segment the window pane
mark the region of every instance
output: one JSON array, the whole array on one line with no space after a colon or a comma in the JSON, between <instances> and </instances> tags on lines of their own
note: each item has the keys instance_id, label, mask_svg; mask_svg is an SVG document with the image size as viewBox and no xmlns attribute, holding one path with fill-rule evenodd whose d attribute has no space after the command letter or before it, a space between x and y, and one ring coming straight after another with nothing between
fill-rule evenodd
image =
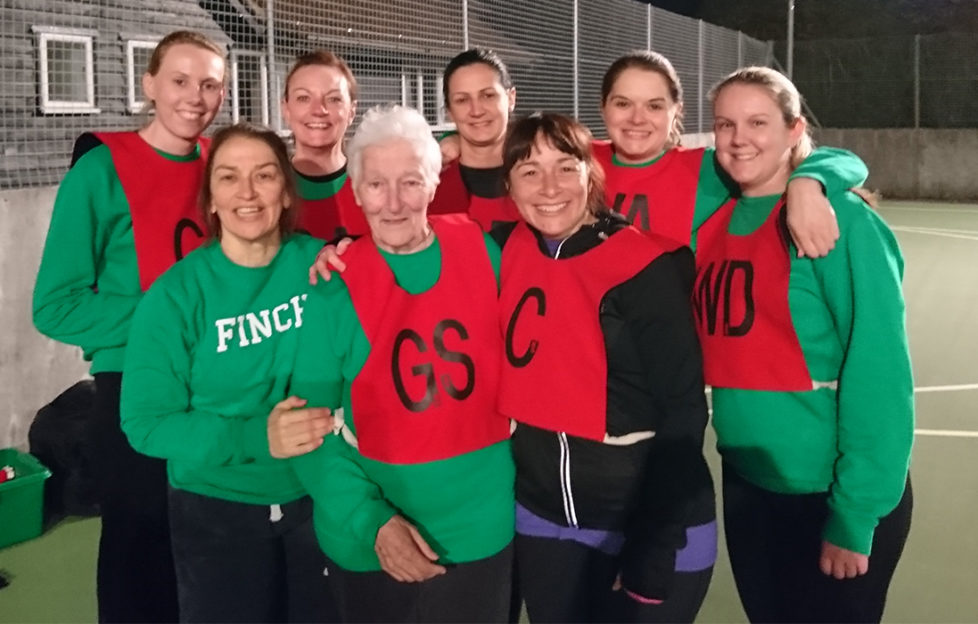
<instances>
[{"instance_id":1,"label":"window pane","mask_svg":"<svg viewBox=\"0 0 978 624\"><path fill-rule=\"evenodd\" d=\"M86 48L85 43L51 40L47 42L48 64L49 98L54 101L86 103L88 101L86 75Z\"/></svg>"},{"instance_id":2,"label":"window pane","mask_svg":"<svg viewBox=\"0 0 978 624\"><path fill-rule=\"evenodd\" d=\"M141 87L140 88L142 76L146 73L153 48L139 47L133 47L133 70L136 87L137 99L140 99Z\"/></svg>"}]
</instances>

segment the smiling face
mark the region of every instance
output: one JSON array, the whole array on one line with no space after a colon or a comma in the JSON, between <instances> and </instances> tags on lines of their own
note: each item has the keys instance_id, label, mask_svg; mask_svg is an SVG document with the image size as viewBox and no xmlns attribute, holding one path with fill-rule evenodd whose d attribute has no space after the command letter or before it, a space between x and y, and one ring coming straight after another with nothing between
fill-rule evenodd
<instances>
[{"instance_id":1,"label":"smiling face","mask_svg":"<svg viewBox=\"0 0 978 624\"><path fill-rule=\"evenodd\" d=\"M296 70L289 79L286 96L283 102L283 116L293 133L297 147L329 148L341 142L356 113L356 102L351 99L350 86L345 75L338 68L322 65L307 65Z\"/></svg>"},{"instance_id":2,"label":"smiling face","mask_svg":"<svg viewBox=\"0 0 978 624\"><path fill-rule=\"evenodd\" d=\"M281 239L279 223L283 210L290 208L290 200L286 191L285 175L273 150L264 141L244 136L235 136L227 140L211 156L213 161L209 183L211 200L210 211L217 215L220 225L220 239L222 247L230 258L234 259L238 251L253 245L277 245Z\"/></svg>"},{"instance_id":3,"label":"smiling face","mask_svg":"<svg viewBox=\"0 0 978 624\"><path fill-rule=\"evenodd\" d=\"M490 66L480 61L455 69L448 80L448 97L447 106L449 114L456 125L463 144L467 143L473 146L483 146L501 144L506 132L509 116L515 105L515 89L506 89L501 82L498 73Z\"/></svg>"},{"instance_id":4,"label":"smiling face","mask_svg":"<svg viewBox=\"0 0 978 624\"><path fill-rule=\"evenodd\" d=\"M171 153L187 153L216 116L224 97L224 59L213 51L188 43L171 45L166 51L155 75L146 72L143 77L143 87L147 98L153 102L155 115L146 130L146 139L155 147Z\"/></svg>"},{"instance_id":5,"label":"smiling face","mask_svg":"<svg viewBox=\"0 0 978 624\"><path fill-rule=\"evenodd\" d=\"M761 86L734 82L723 87L716 95L714 103L714 131L718 162L739 185L744 196L761 196L781 193L785 191L791 170L790 161L792 149L799 141L805 130L805 122L801 117L790 125L785 121L782 111L770 93Z\"/></svg>"},{"instance_id":6,"label":"smiling face","mask_svg":"<svg viewBox=\"0 0 978 624\"><path fill-rule=\"evenodd\" d=\"M510 171L508 180L511 197L518 208L523 219L549 239L563 240L578 230L583 225L597 220L588 208L589 175L586 164L574 156L558 149L538 134L527 158L517 161Z\"/></svg>"},{"instance_id":7,"label":"smiling face","mask_svg":"<svg viewBox=\"0 0 978 624\"><path fill-rule=\"evenodd\" d=\"M602 116L619 160L628 164L644 163L655 158L664 151L682 105L674 101L666 78L660 72L634 67L630 67L622 71L615 81L602 107Z\"/></svg>"},{"instance_id":8,"label":"smiling face","mask_svg":"<svg viewBox=\"0 0 978 624\"><path fill-rule=\"evenodd\" d=\"M397 140L363 147L358 179L354 181L353 191L370 227L373 240L380 248L392 253L408 254L424 248L428 241L427 208L434 196L437 181L428 179L421 157L408 140Z\"/></svg>"}]
</instances>

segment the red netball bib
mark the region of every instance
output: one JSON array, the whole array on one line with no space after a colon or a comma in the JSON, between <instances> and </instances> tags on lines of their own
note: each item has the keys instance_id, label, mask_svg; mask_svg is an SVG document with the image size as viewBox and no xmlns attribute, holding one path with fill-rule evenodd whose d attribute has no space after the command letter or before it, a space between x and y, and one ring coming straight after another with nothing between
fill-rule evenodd
<instances>
[{"instance_id":1,"label":"red netball bib","mask_svg":"<svg viewBox=\"0 0 978 624\"><path fill-rule=\"evenodd\" d=\"M356 202L349 177L347 177L340 189L333 196L316 200L302 200L298 228L316 237L328 240L347 235L363 235L369 233L369 228L361 208Z\"/></svg>"},{"instance_id":2,"label":"red netball bib","mask_svg":"<svg viewBox=\"0 0 978 624\"><path fill-rule=\"evenodd\" d=\"M595 157L602 166L606 175L605 198L608 206L621 213L638 229L655 233L672 239L685 245L690 243L700 169L704 152L702 148L689 150L678 148L669 149L656 163L643 167L632 167L614 164L612 147L609 142L595 141L593 145Z\"/></svg>"},{"instance_id":3,"label":"red netball bib","mask_svg":"<svg viewBox=\"0 0 978 624\"><path fill-rule=\"evenodd\" d=\"M509 437L509 425L496 409L501 341L498 326L497 285L481 230L462 215L430 218L441 249L441 272L435 285L423 293L411 295L398 285L390 268L369 236L357 240L344 256L349 268L342 274L371 347L367 360L351 387L352 410L360 452L368 458L394 464L414 464L449 458L483 448Z\"/></svg>"},{"instance_id":4,"label":"red netball bib","mask_svg":"<svg viewBox=\"0 0 978 624\"><path fill-rule=\"evenodd\" d=\"M525 223L519 223L507 241L503 251L500 302L505 353L500 388L500 411L506 416L537 427L599 441L605 439L607 400L607 357L600 322L600 301L610 289L632 278L663 252L676 246L672 241L647 235L631 227L616 232L609 239L583 254L565 259L549 258L541 252L535 237Z\"/></svg>"},{"instance_id":5,"label":"red netball bib","mask_svg":"<svg viewBox=\"0 0 978 624\"><path fill-rule=\"evenodd\" d=\"M109 148L115 169L127 199L131 215L141 288L144 291L175 262L200 245L205 238L205 228L198 209L197 199L206 164L209 139L200 138L200 157L191 161L174 161L161 156L135 132L99 132L94 135Z\"/></svg>"},{"instance_id":6,"label":"red netball bib","mask_svg":"<svg viewBox=\"0 0 978 624\"><path fill-rule=\"evenodd\" d=\"M791 317L788 299L790 256L785 240L780 231L779 218L784 203L781 199L760 228L745 236L729 234L728 229L737 201L729 201L698 230L697 275L693 295L693 308L704 357L705 383L719 387L773 391L809 391L813 385Z\"/></svg>"}]
</instances>

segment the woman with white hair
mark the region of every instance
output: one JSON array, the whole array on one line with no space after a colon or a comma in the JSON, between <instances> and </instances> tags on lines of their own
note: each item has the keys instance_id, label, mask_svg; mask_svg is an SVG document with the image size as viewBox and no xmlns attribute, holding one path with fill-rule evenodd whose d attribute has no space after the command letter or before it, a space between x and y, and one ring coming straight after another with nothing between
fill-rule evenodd
<instances>
[{"instance_id":1,"label":"woman with white hair","mask_svg":"<svg viewBox=\"0 0 978 624\"><path fill-rule=\"evenodd\" d=\"M427 209L437 186L441 157L428 125L417 111L396 106L368 111L348 146L349 170L354 192L371 230L345 251L350 267L340 278L320 283L307 295L301 348L296 359L291 389L311 406L332 408L340 435L328 436L319 449L292 459L296 473L314 500L315 525L321 547L334 564L329 567L345 621L506 621L509 605L514 517L514 467L510 452L508 422L495 408L502 343L498 321L497 290L500 250L476 224L461 216L427 217ZM272 433L271 452L284 457L307 449L283 445Z\"/></svg>"}]
</instances>

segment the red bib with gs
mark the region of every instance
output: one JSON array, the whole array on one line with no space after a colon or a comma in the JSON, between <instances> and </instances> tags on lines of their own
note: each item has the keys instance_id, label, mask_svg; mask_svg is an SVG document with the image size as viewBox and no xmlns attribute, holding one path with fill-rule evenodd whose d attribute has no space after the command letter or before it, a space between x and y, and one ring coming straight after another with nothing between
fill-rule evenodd
<instances>
[{"instance_id":1,"label":"red bib with gs","mask_svg":"<svg viewBox=\"0 0 978 624\"><path fill-rule=\"evenodd\" d=\"M428 214L448 214L465 212L486 231L490 230L494 224L501 222L513 222L521 220L518 210L508 193L496 198L485 198L470 194L462 179L459 161L455 160L448 164L441 173L439 185L434 199L429 207Z\"/></svg>"},{"instance_id":2,"label":"red bib with gs","mask_svg":"<svg viewBox=\"0 0 978 624\"><path fill-rule=\"evenodd\" d=\"M200 245L205 237L205 228L198 209L197 199L206 164L209 139L199 138L200 157L190 161L174 161L160 155L135 132L99 132L93 134L109 148L115 169L128 202L131 216L141 289L145 291L164 272L178 260Z\"/></svg>"},{"instance_id":3,"label":"red bib with gs","mask_svg":"<svg viewBox=\"0 0 978 624\"><path fill-rule=\"evenodd\" d=\"M608 206L622 214L638 229L655 233L672 239L685 245L690 243L700 171L705 149L671 148L653 164L641 168L615 164L613 160L613 148L608 141L594 141L593 148L595 158L601 164L606 176L605 199Z\"/></svg>"},{"instance_id":4,"label":"red bib with gs","mask_svg":"<svg viewBox=\"0 0 978 624\"><path fill-rule=\"evenodd\" d=\"M549 430L598 441L605 440L607 403L607 356L600 320L601 300L612 288L632 278L663 252L677 247L671 240L645 234L632 227L622 229L583 254L564 259L550 258L541 251L535 236L525 223L519 223L504 246L501 271L500 324L504 335L505 349L500 390L500 412L516 421Z\"/></svg>"},{"instance_id":5,"label":"red bib with gs","mask_svg":"<svg viewBox=\"0 0 978 624\"><path fill-rule=\"evenodd\" d=\"M441 251L441 270L436 284L423 293L411 295L397 284L394 275L369 236L355 241L343 256L349 267L342 276L371 347L367 361L351 385L352 412L360 451L365 457L391 464L415 464L453 457L489 446L509 437L509 423L496 409L502 342L498 327L497 285L481 229L463 215L430 218Z\"/></svg>"},{"instance_id":6,"label":"red bib with gs","mask_svg":"<svg viewBox=\"0 0 978 624\"><path fill-rule=\"evenodd\" d=\"M297 228L315 237L328 240L347 235L363 235L369 233L369 228L361 208L356 202L349 176L340 188L333 196L315 200L303 199Z\"/></svg>"},{"instance_id":7,"label":"red bib with gs","mask_svg":"<svg viewBox=\"0 0 978 624\"><path fill-rule=\"evenodd\" d=\"M780 217L784 204L782 198L759 228L749 235L736 235L727 233L737 200L731 200L701 226L698 233L697 274L693 295L694 314L704 357L705 381L711 386L766 391L810 391L814 387L791 318L788 296L790 269L790 253L781 229Z\"/></svg>"}]
</instances>

